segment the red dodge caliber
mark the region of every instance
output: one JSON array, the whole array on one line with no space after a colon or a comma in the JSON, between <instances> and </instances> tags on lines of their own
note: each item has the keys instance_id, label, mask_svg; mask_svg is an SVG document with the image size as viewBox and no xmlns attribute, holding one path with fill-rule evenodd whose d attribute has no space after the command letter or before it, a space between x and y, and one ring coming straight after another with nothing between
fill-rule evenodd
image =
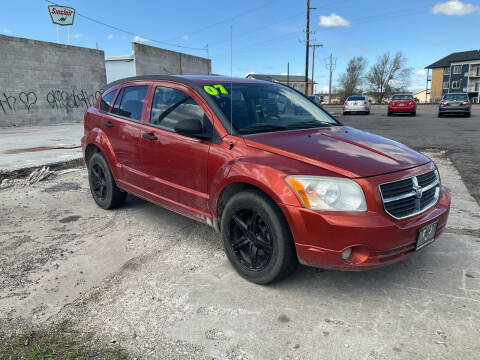
<instances>
[{"instance_id":1,"label":"red dodge caliber","mask_svg":"<svg viewBox=\"0 0 480 360\"><path fill-rule=\"evenodd\" d=\"M227 256L240 275L255 283L268 283L290 274L299 262L311 266L341 270L364 270L386 265L413 254L438 238L446 224L451 200L440 180L438 169L429 158L397 142L343 125L305 96L283 85L250 79L233 79L215 76L144 76L125 79L109 84L95 107L89 108L84 117L85 134L82 143L92 196L101 208L112 209L122 205L129 193L209 225L221 232Z\"/></svg>"}]
</instances>

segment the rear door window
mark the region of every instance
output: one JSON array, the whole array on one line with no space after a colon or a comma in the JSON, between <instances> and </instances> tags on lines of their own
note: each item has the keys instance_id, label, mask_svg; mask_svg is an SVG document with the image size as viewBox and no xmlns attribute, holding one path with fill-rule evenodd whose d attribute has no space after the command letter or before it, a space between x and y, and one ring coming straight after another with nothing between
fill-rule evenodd
<instances>
[{"instance_id":1,"label":"rear door window","mask_svg":"<svg viewBox=\"0 0 480 360\"><path fill-rule=\"evenodd\" d=\"M102 96L100 104L100 110L108 112L109 111L114 98L117 92L115 89L104 96Z\"/></svg>"},{"instance_id":2,"label":"rear door window","mask_svg":"<svg viewBox=\"0 0 480 360\"><path fill-rule=\"evenodd\" d=\"M173 131L178 122L185 119L197 119L204 123L204 112L200 106L196 103L194 99L182 91L176 89L164 87L156 87L155 94L153 100L151 114L150 123L164 129Z\"/></svg>"},{"instance_id":3,"label":"rear door window","mask_svg":"<svg viewBox=\"0 0 480 360\"><path fill-rule=\"evenodd\" d=\"M112 112L117 114L128 118L133 120L140 121L141 117L146 94L149 86L143 85L141 86L132 86L123 88L116 101Z\"/></svg>"}]
</instances>

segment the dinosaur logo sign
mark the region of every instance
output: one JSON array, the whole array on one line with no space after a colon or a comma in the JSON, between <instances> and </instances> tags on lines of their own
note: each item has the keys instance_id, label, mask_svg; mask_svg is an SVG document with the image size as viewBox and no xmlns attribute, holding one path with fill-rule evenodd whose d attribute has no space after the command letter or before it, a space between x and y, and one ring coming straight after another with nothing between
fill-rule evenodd
<instances>
[{"instance_id":1,"label":"dinosaur logo sign","mask_svg":"<svg viewBox=\"0 0 480 360\"><path fill-rule=\"evenodd\" d=\"M52 21L54 24L66 26L71 25L73 25L74 17L75 13L75 9L70 7L55 5L49 5L48 8Z\"/></svg>"}]
</instances>

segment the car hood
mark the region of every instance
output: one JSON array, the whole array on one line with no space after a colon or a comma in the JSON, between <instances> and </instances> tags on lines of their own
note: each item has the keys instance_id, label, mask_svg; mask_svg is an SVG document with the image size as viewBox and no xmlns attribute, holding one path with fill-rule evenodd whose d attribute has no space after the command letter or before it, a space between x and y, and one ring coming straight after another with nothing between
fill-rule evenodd
<instances>
[{"instance_id":1,"label":"car hood","mask_svg":"<svg viewBox=\"0 0 480 360\"><path fill-rule=\"evenodd\" d=\"M299 130L249 135L244 138L247 145L253 147L312 164L351 178L373 176L402 170L422 165L431 162L429 158L398 142L376 135L345 126L336 126L328 128Z\"/></svg>"}]
</instances>

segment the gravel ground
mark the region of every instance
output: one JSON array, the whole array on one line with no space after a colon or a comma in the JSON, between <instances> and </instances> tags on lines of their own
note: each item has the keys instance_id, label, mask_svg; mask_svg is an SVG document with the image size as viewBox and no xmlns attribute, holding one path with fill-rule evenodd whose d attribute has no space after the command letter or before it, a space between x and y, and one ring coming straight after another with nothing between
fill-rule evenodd
<instances>
[{"instance_id":1,"label":"gravel ground","mask_svg":"<svg viewBox=\"0 0 480 360\"><path fill-rule=\"evenodd\" d=\"M382 269L357 273L327 271L301 266L293 276L277 284L262 287L245 281L234 272L224 255L220 236L208 227L130 196L125 207L115 211L103 211L95 205L89 193L85 169L59 176L31 186L15 185L0 191L0 256L0 329L7 331L69 319L80 331L97 333L102 342L117 344L127 350L132 358L189 359L310 359L325 358L348 359L474 359L478 359L480 328L480 208L468 192L458 172L442 151L429 154L439 165L443 181L454 197L452 212L446 233L432 245L404 261Z\"/></svg>"}]
</instances>

